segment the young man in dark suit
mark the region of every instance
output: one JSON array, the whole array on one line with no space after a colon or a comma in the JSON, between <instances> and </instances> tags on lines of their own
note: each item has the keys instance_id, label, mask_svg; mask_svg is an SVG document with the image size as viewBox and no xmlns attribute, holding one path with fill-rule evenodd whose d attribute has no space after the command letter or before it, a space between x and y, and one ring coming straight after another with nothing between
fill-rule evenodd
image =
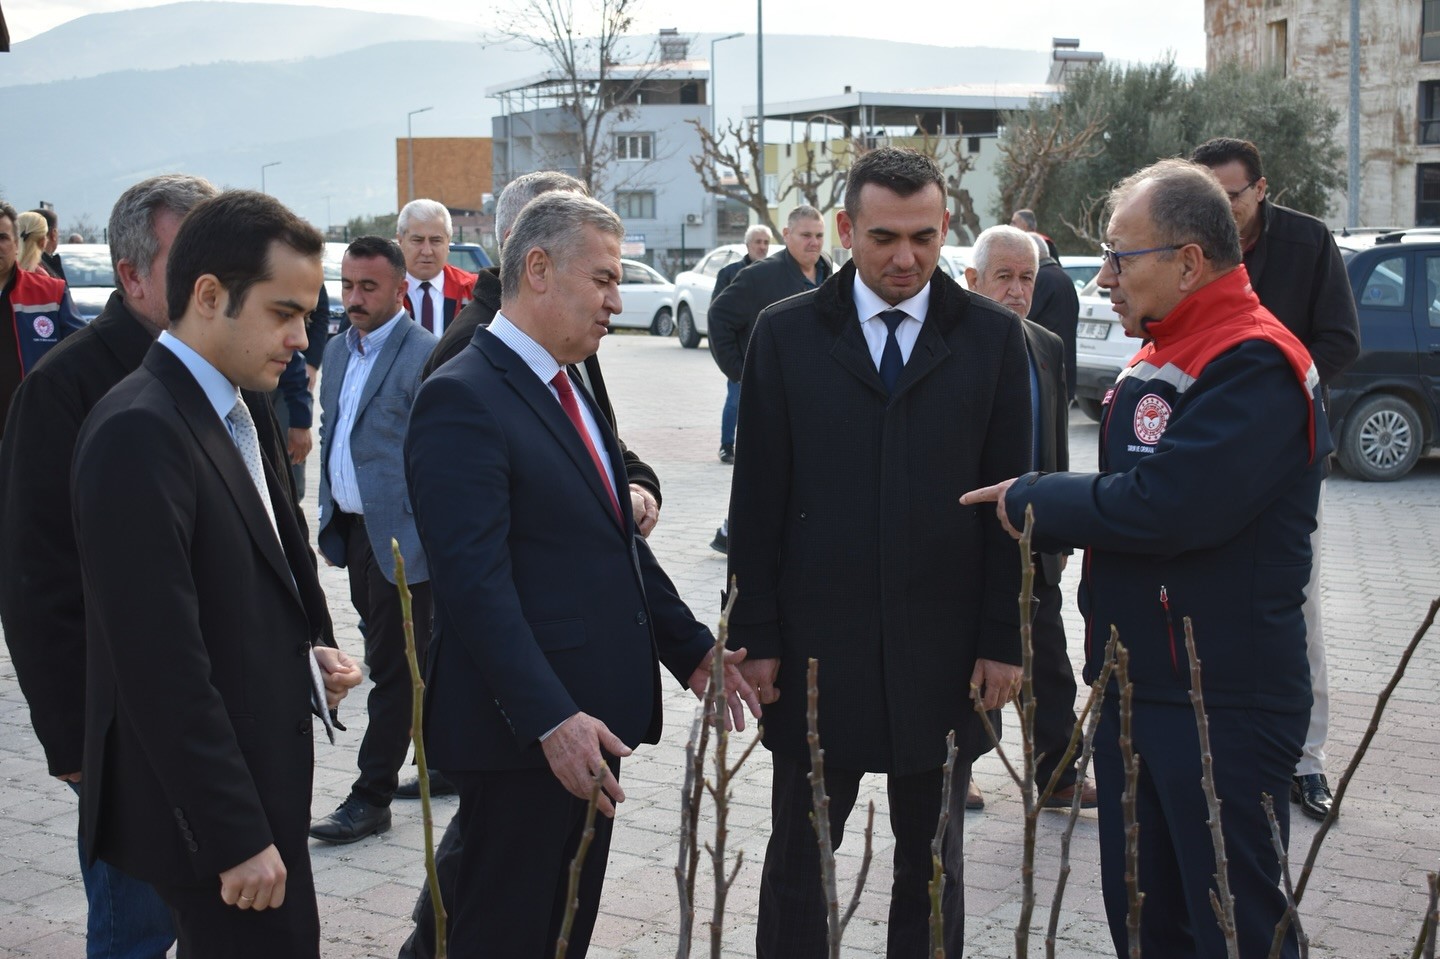
<instances>
[{"instance_id":1,"label":"young man in dark suit","mask_svg":"<svg viewBox=\"0 0 1440 959\"><path fill-rule=\"evenodd\" d=\"M428 379L417 398L406 439L407 474L437 609L427 668L426 734L428 753L459 787L462 845L449 944L451 956L541 956L552 950L566 909L568 865L581 839L591 786L601 776L600 812L581 878L569 954L584 957L597 912L616 803L625 799L618 782L620 761L637 743L657 741L661 723L660 665L699 694L708 679L714 639L682 602L619 500L627 488L620 448L591 399L566 368L595 352L620 304L622 222L599 202L570 193L554 192L525 206L502 252L502 309L465 350ZM730 712L739 723L744 693L759 710L734 665L744 656L728 653L726 673Z\"/></svg>"},{"instance_id":2,"label":"young man in dark suit","mask_svg":"<svg viewBox=\"0 0 1440 959\"><path fill-rule=\"evenodd\" d=\"M88 853L152 884L174 912L181 954L211 957L317 957L319 931L306 842L313 760L311 711L325 714L361 676L347 656L321 642L328 613L304 535L285 496L286 482L260 451L257 430L239 390L271 391L294 352L305 347L304 323L321 283L321 235L267 195L235 191L207 200L190 213L176 236L167 274L168 328L139 367L96 405L78 437L72 498L85 596L88 650L81 822Z\"/></svg>"},{"instance_id":3,"label":"young man in dark suit","mask_svg":"<svg viewBox=\"0 0 1440 959\"><path fill-rule=\"evenodd\" d=\"M773 756L772 827L761 884L756 952L763 959L810 959L826 954L826 913L811 815L806 719L806 660L819 660L819 727L833 835L840 836L865 772L886 772L896 847L888 936L890 959L929 957L931 845L940 813L947 730L963 748L952 770L952 827L945 834L943 910L947 952L960 955L964 928L961 813L975 718L969 687L980 687L984 707L991 710L1012 697L1020 682L1016 550L992 511L961 508L956 501L974 477L998 477L1031 458L1028 370L1023 334L1011 313L968 293L935 268L949 221L941 170L922 154L886 148L870 152L853 165L838 226L853 260L817 290L784 300L761 312L745 357L731 514L730 571L740 590L730 620L731 643L749 653L742 669L766 706L764 742ZM742 271L727 295L759 266Z\"/></svg>"}]
</instances>

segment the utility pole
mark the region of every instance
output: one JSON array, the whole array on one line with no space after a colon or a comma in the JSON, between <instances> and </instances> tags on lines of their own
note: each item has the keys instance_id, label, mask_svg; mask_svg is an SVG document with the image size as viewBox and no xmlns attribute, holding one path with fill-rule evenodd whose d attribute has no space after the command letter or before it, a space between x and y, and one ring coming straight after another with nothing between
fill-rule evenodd
<instances>
[{"instance_id":1,"label":"utility pole","mask_svg":"<svg viewBox=\"0 0 1440 959\"><path fill-rule=\"evenodd\" d=\"M1348 146L1347 197L1347 227L1354 228L1359 226L1360 179L1360 28L1359 0L1350 0L1350 36Z\"/></svg>"},{"instance_id":2,"label":"utility pole","mask_svg":"<svg viewBox=\"0 0 1440 959\"><path fill-rule=\"evenodd\" d=\"M757 163L757 191L764 198L768 208L769 199L765 192L765 134L764 127L765 117L764 94L763 13L763 0L757 0L757 137L759 148Z\"/></svg>"},{"instance_id":3,"label":"utility pole","mask_svg":"<svg viewBox=\"0 0 1440 959\"><path fill-rule=\"evenodd\" d=\"M412 120L413 116L433 109L432 105L406 113L407 114L407 202L415 199L413 143Z\"/></svg>"},{"instance_id":4,"label":"utility pole","mask_svg":"<svg viewBox=\"0 0 1440 959\"><path fill-rule=\"evenodd\" d=\"M266 179L265 172L267 168L280 165L282 161L273 161L262 165L260 169L261 179L261 193L267 193L266 186Z\"/></svg>"}]
</instances>

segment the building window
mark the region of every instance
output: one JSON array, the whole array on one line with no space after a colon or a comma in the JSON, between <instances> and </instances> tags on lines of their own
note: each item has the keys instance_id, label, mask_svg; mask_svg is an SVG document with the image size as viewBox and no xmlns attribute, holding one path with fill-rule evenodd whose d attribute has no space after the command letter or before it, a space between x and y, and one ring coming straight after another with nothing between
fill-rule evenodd
<instances>
[{"instance_id":1,"label":"building window","mask_svg":"<svg viewBox=\"0 0 1440 959\"><path fill-rule=\"evenodd\" d=\"M1422 7L1422 30L1420 60L1425 61L1440 61L1440 0L1424 0Z\"/></svg>"},{"instance_id":2,"label":"building window","mask_svg":"<svg viewBox=\"0 0 1440 959\"><path fill-rule=\"evenodd\" d=\"M1440 164L1417 164L1416 215L1415 222L1417 226L1440 226Z\"/></svg>"},{"instance_id":3,"label":"building window","mask_svg":"<svg viewBox=\"0 0 1440 959\"><path fill-rule=\"evenodd\" d=\"M648 161L652 159L653 149L653 134L620 134L616 136L616 155L619 160L640 161Z\"/></svg>"},{"instance_id":4,"label":"building window","mask_svg":"<svg viewBox=\"0 0 1440 959\"><path fill-rule=\"evenodd\" d=\"M1431 145L1440 144L1440 81L1426 81L1419 84L1419 103L1418 108L1419 130L1418 143Z\"/></svg>"},{"instance_id":5,"label":"building window","mask_svg":"<svg viewBox=\"0 0 1440 959\"><path fill-rule=\"evenodd\" d=\"M617 191L616 196L615 212L624 220L655 220L655 193L651 191Z\"/></svg>"},{"instance_id":6,"label":"building window","mask_svg":"<svg viewBox=\"0 0 1440 959\"><path fill-rule=\"evenodd\" d=\"M1288 75L1288 22L1285 18L1267 24L1268 44L1265 54L1265 65L1278 71L1282 77Z\"/></svg>"}]
</instances>

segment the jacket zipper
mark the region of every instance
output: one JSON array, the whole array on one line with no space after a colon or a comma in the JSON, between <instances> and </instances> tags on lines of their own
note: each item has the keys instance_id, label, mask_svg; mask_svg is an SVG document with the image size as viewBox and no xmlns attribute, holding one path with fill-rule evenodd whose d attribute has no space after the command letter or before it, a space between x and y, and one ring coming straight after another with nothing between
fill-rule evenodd
<instances>
[{"instance_id":1,"label":"jacket zipper","mask_svg":"<svg viewBox=\"0 0 1440 959\"><path fill-rule=\"evenodd\" d=\"M1172 672L1178 676L1178 659L1173 618L1166 587L1161 584L1159 596L1159 600L1164 611L1169 643L1170 655L1172 662Z\"/></svg>"}]
</instances>

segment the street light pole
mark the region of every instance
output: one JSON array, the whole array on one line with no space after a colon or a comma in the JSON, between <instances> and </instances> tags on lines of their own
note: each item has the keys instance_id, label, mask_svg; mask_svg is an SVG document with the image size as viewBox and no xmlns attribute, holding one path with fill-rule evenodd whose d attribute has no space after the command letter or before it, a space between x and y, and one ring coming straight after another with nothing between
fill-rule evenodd
<instances>
[{"instance_id":1,"label":"street light pole","mask_svg":"<svg viewBox=\"0 0 1440 959\"><path fill-rule=\"evenodd\" d=\"M765 174L765 139L764 128L765 116L764 93L763 14L763 0L757 0L757 136L759 148L757 163L757 189L768 209L769 199L765 192L764 178Z\"/></svg>"},{"instance_id":2,"label":"street light pole","mask_svg":"<svg viewBox=\"0 0 1440 959\"><path fill-rule=\"evenodd\" d=\"M262 165L260 169L261 177L261 182L262 194L267 192L265 184L265 172L267 168L279 165L283 161L273 161Z\"/></svg>"},{"instance_id":3,"label":"street light pole","mask_svg":"<svg viewBox=\"0 0 1440 959\"><path fill-rule=\"evenodd\" d=\"M414 167L412 121L413 116L434 109L430 106L407 112L407 202L415 198L414 179Z\"/></svg>"},{"instance_id":4,"label":"street light pole","mask_svg":"<svg viewBox=\"0 0 1440 959\"><path fill-rule=\"evenodd\" d=\"M715 47L719 42L744 36L744 32L736 32L710 40L711 51L710 64L710 88L709 92L710 108L710 128L712 136L716 136L716 126L717 122L715 93L716 85L715 76L716 72L715 61Z\"/></svg>"}]
</instances>

